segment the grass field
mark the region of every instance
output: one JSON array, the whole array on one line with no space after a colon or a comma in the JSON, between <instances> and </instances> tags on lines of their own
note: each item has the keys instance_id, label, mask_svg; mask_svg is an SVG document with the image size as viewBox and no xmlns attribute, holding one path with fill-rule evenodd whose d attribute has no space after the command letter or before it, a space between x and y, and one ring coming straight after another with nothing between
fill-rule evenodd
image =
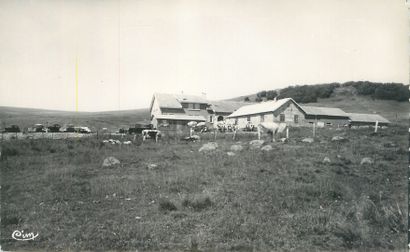
<instances>
[{"instance_id":1,"label":"grass field","mask_svg":"<svg viewBox=\"0 0 410 252\"><path fill-rule=\"evenodd\" d=\"M51 125L57 123L63 126L66 124L71 124L89 127L94 132L103 128L106 128L113 132L117 131L121 127L129 127L140 121L145 121L150 119L149 109L141 109L117 111L97 112L81 112L59 111L8 107L0 107L0 127L4 128L13 124L15 124L19 126L21 130L31 127L35 124L38 123L45 125Z\"/></svg>"},{"instance_id":2,"label":"grass field","mask_svg":"<svg viewBox=\"0 0 410 252\"><path fill-rule=\"evenodd\" d=\"M394 125L375 134L369 129L350 130L320 129L314 143L302 143L301 139L312 135L309 128L291 128L290 141L286 143L272 142L273 150L268 152L248 148L250 137L238 136L245 150L232 157L225 154L235 142L228 136L218 135L218 150L207 153L197 151L207 140L194 143L184 143L174 139L162 139L160 143L137 141L128 146L101 144L102 138L55 140L43 139L2 142L1 162L1 245L4 250L135 250L244 250L295 250L299 251L320 250L330 251L351 249L373 251L406 250L408 137L406 125ZM18 241L11 239L11 232L23 229L27 232L38 232L39 236L33 241ZM121 164L114 167L102 167L103 159L112 155L120 160ZM349 140L345 142L330 142L333 135L342 135ZM371 157L373 164L359 165L363 157ZM323 157L329 157L332 163L322 163Z\"/></svg>"}]
</instances>

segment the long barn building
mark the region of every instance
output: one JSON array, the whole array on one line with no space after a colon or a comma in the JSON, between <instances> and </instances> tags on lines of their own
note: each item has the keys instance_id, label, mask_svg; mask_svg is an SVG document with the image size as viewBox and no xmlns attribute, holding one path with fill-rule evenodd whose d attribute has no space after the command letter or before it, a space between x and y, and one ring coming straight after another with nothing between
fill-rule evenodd
<instances>
[{"instance_id":1,"label":"long barn building","mask_svg":"<svg viewBox=\"0 0 410 252\"><path fill-rule=\"evenodd\" d=\"M305 106L300 105L291 98L287 98L274 101L270 101L244 106L240 108L227 117L230 123L238 125L241 128L246 126L249 122L256 125L262 122L283 122L293 126L307 126L313 124L320 126L343 126L356 123L365 123L369 125L374 124L377 120L384 125L390 122L379 115L373 114L349 114L338 108L325 107ZM358 121L362 118L367 120Z\"/></svg>"}]
</instances>

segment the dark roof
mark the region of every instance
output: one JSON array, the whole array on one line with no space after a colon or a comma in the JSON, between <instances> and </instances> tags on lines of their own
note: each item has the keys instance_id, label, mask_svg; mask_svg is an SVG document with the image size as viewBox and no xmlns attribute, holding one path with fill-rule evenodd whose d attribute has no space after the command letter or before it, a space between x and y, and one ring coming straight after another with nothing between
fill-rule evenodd
<instances>
[{"instance_id":1,"label":"dark roof","mask_svg":"<svg viewBox=\"0 0 410 252\"><path fill-rule=\"evenodd\" d=\"M301 107L305 112L307 115L326 116L349 117L347 116L349 115L342 110L338 108L324 107L306 106L301 106Z\"/></svg>"},{"instance_id":2,"label":"dark roof","mask_svg":"<svg viewBox=\"0 0 410 252\"><path fill-rule=\"evenodd\" d=\"M352 122L361 122L374 123L377 121L381 123L390 123L390 121L389 121L383 117L377 114L370 114L352 113L347 113L349 117Z\"/></svg>"}]
</instances>

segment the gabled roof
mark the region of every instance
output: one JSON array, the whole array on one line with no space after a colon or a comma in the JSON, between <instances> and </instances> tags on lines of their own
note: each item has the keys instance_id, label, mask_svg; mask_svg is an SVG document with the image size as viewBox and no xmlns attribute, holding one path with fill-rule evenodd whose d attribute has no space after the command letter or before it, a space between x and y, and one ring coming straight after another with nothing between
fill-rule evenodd
<instances>
[{"instance_id":1,"label":"gabled roof","mask_svg":"<svg viewBox=\"0 0 410 252\"><path fill-rule=\"evenodd\" d=\"M255 104L244 106L240 108L227 117L228 118L258 114L260 113L273 112L280 108L284 105L289 102L293 102L296 106L300 108L300 106L291 98L285 98L275 101L273 101L263 102Z\"/></svg>"},{"instance_id":2,"label":"gabled roof","mask_svg":"<svg viewBox=\"0 0 410 252\"><path fill-rule=\"evenodd\" d=\"M191 95L177 94L156 93L154 93L154 94L154 98L155 100L156 98L160 108L162 108L181 109L182 107L181 103L193 103L208 104L208 101L204 98L200 96Z\"/></svg>"},{"instance_id":3,"label":"gabled roof","mask_svg":"<svg viewBox=\"0 0 410 252\"><path fill-rule=\"evenodd\" d=\"M338 108L324 107L305 106L301 106L301 107L305 112L307 115L326 116L333 116L344 117L348 117L348 114L346 113L342 110Z\"/></svg>"},{"instance_id":4,"label":"gabled roof","mask_svg":"<svg viewBox=\"0 0 410 252\"><path fill-rule=\"evenodd\" d=\"M171 115L158 115L154 117L157 119L172 120L176 120L193 121L206 121L206 119L202 116L189 115L183 114L175 114Z\"/></svg>"},{"instance_id":5,"label":"gabled roof","mask_svg":"<svg viewBox=\"0 0 410 252\"><path fill-rule=\"evenodd\" d=\"M178 94L174 94L176 95L172 95L181 103L193 103L208 104L208 100L205 98L201 96L192 95Z\"/></svg>"},{"instance_id":6,"label":"gabled roof","mask_svg":"<svg viewBox=\"0 0 410 252\"><path fill-rule=\"evenodd\" d=\"M154 95L154 99L157 99L157 102L160 108L168 108L181 109L182 107L182 105L178 101L172 94L156 93Z\"/></svg>"},{"instance_id":7,"label":"gabled roof","mask_svg":"<svg viewBox=\"0 0 410 252\"><path fill-rule=\"evenodd\" d=\"M374 123L377 121L381 123L390 123L390 121L389 121L383 117L377 114L370 114L352 113L347 113L349 117L352 122L363 122Z\"/></svg>"},{"instance_id":8,"label":"gabled roof","mask_svg":"<svg viewBox=\"0 0 410 252\"><path fill-rule=\"evenodd\" d=\"M246 105L250 105L250 103L241 102L227 101L211 101L211 109L217 113L232 113L242 107Z\"/></svg>"}]
</instances>

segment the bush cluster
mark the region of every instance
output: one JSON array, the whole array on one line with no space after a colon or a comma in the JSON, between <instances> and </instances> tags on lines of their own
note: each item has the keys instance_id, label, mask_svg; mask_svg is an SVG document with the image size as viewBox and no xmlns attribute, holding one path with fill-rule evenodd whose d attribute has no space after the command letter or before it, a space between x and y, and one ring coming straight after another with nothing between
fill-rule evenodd
<instances>
[{"instance_id":1,"label":"bush cluster","mask_svg":"<svg viewBox=\"0 0 410 252\"><path fill-rule=\"evenodd\" d=\"M289 97L293 98L296 102L306 103L317 102L317 98L327 98L331 96L336 87L354 87L359 95L371 96L374 99L389 100L404 101L408 101L410 97L409 85L404 85L400 83L380 83L365 81L359 81L355 82L351 81L352 82L338 83L333 83L309 85L299 85L291 86L278 90L264 90L257 93L255 100L256 102L260 102L264 100L272 100L276 97L280 99ZM249 102L249 97L244 98Z\"/></svg>"}]
</instances>

